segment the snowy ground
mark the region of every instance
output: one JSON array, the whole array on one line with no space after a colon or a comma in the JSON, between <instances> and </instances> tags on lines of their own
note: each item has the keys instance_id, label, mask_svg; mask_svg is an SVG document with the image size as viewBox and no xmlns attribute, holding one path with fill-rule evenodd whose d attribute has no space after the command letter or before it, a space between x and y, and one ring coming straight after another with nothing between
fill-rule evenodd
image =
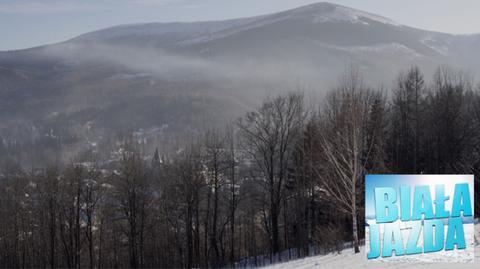
<instances>
[{"instance_id":1,"label":"snowy ground","mask_svg":"<svg viewBox=\"0 0 480 269\"><path fill-rule=\"evenodd\" d=\"M417 269L415 268L458 269L479 268L480 257L480 245L477 244L474 251L475 261L474 263L441 263L437 262L433 263L429 263L425 262L417 263L400 262L368 261L366 259L365 247L361 247L361 253L357 254L353 254L353 250L349 249L344 250L341 254L331 254L323 256L316 256L278 264L272 265L264 268L273 268L277 269L290 268L306 269L311 268L331 268L335 269L348 268L390 268L394 269L405 268L410 268ZM480 237L480 227L477 223L475 226L475 234L478 241Z\"/></svg>"}]
</instances>

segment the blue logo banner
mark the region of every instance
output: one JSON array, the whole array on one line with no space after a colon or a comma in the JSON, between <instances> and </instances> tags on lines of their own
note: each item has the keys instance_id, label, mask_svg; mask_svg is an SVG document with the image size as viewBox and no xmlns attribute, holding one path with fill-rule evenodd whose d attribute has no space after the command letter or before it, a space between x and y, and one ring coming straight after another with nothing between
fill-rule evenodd
<instances>
[{"instance_id":1,"label":"blue logo banner","mask_svg":"<svg viewBox=\"0 0 480 269\"><path fill-rule=\"evenodd\" d=\"M417 262L474 262L474 175L367 175L365 182L365 214L366 222L365 227L367 259L371 260Z\"/></svg>"}]
</instances>

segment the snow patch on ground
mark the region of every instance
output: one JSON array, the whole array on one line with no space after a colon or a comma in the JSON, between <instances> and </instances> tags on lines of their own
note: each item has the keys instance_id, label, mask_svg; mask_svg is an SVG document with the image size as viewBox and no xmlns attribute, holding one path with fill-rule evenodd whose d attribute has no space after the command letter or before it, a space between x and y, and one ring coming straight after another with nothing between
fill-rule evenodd
<instances>
[{"instance_id":1,"label":"snow patch on ground","mask_svg":"<svg viewBox=\"0 0 480 269\"><path fill-rule=\"evenodd\" d=\"M415 269L469 269L478 268L478 264L475 263L465 263L419 262L412 263L404 262L367 261L366 257L365 246L362 246L359 254L354 254L352 249L346 249L341 254L333 253L322 256L314 256L278 264L268 266L263 268L280 269L285 269L289 268L304 269L335 268L335 269L346 268L353 268L388 269L410 268ZM476 244L474 251L474 256L478 263L480 254L480 245ZM479 225L475 225L475 234L478 241L480 234L480 230Z\"/></svg>"},{"instance_id":2,"label":"snow patch on ground","mask_svg":"<svg viewBox=\"0 0 480 269\"><path fill-rule=\"evenodd\" d=\"M393 55L398 54L402 54L406 56L410 59L413 59L423 57L423 55L419 54L414 50L402 44L396 43L383 43L370 46L341 46L333 45L325 43L319 41L315 41L316 45L331 49L339 50L352 53L361 54L373 53L377 54L379 53Z\"/></svg>"},{"instance_id":3,"label":"snow patch on ground","mask_svg":"<svg viewBox=\"0 0 480 269\"><path fill-rule=\"evenodd\" d=\"M420 40L422 44L423 44L433 50L442 55L446 55L448 54L450 45L449 42L441 40L436 39L432 36L428 36Z\"/></svg>"},{"instance_id":4,"label":"snow patch on ground","mask_svg":"<svg viewBox=\"0 0 480 269\"><path fill-rule=\"evenodd\" d=\"M326 3L320 3L299 8L294 10L296 13L301 14L315 12L313 19L313 23L338 22L347 21L347 22L364 24L365 25L369 25L369 22L364 19L375 21L380 23L397 26L401 26L401 25L390 19L377 15L343 6Z\"/></svg>"}]
</instances>

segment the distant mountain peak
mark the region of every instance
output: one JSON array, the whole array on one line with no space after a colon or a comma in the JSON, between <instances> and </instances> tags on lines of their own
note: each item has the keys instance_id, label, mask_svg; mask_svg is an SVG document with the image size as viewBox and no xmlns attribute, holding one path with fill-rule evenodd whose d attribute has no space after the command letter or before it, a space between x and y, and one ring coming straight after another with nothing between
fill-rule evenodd
<instances>
[{"instance_id":1,"label":"distant mountain peak","mask_svg":"<svg viewBox=\"0 0 480 269\"><path fill-rule=\"evenodd\" d=\"M347 21L353 23L359 23L368 25L369 21L373 21L392 25L399 26L400 24L388 18L374 14L352 8L340 5L327 2L319 2L300 7L286 12L307 18L311 18L313 22L317 23L332 22L338 22Z\"/></svg>"},{"instance_id":2,"label":"distant mountain peak","mask_svg":"<svg viewBox=\"0 0 480 269\"><path fill-rule=\"evenodd\" d=\"M396 26L401 26L394 21L385 17L348 7L327 2L319 2L284 11L253 17L233 19L220 21L186 22L131 24L117 26L88 33L72 39L73 41L104 40L114 40L119 38L146 37L165 38L166 42L178 43L183 45L206 41L231 35L242 31L256 28L290 20L299 20L314 24L319 23L348 23L366 25L373 23L378 23ZM150 38L150 42L154 39Z\"/></svg>"}]
</instances>

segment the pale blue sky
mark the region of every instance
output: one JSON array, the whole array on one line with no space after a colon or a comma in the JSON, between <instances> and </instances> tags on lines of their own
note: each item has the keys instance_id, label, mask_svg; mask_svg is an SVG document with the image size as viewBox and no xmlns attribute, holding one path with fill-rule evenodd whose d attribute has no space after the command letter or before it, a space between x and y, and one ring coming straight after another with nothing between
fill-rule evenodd
<instances>
[{"instance_id":1,"label":"pale blue sky","mask_svg":"<svg viewBox=\"0 0 480 269\"><path fill-rule=\"evenodd\" d=\"M305 0L0 0L0 50L7 50L24 48L62 41L86 32L120 24L147 22L191 21L228 19L258 15L280 11L319 1ZM461 34L466 33L480 33L480 1L476 0L401 0L394 1L386 0L330 0L329 2L336 3L388 17L402 24L425 29Z\"/></svg>"}]
</instances>

